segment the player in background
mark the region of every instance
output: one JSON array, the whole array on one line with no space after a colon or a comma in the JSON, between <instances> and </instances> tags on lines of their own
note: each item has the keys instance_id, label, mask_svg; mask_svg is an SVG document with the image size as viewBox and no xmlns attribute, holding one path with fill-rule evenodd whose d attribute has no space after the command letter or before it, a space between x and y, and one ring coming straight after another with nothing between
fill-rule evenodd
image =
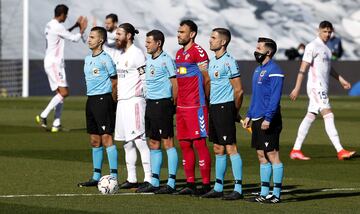
<instances>
[{"instance_id":1,"label":"player in background","mask_svg":"<svg viewBox=\"0 0 360 214\"><path fill-rule=\"evenodd\" d=\"M176 104L177 91L176 70L176 66L172 58L167 53L163 51L163 47L165 39L163 33L158 30L152 30L146 34L145 46L147 50L148 55L147 55L145 75L146 75L146 100L145 123L146 135L149 139L148 143L150 148L152 177L151 184L137 191L138 192L155 192L155 194L170 194L175 192L175 183L178 160L178 156L173 140L174 134L173 121L174 107ZM160 188L160 173L163 157L162 159L161 142L163 142L164 149L166 150L168 161L168 180L167 185Z\"/></svg>"},{"instance_id":2,"label":"player in background","mask_svg":"<svg viewBox=\"0 0 360 214\"><path fill-rule=\"evenodd\" d=\"M140 33L129 23L124 23L119 25L116 32L116 43L118 48L122 50L116 53L120 53L114 57L116 65L118 80L117 94L118 100L116 114L115 135L114 139L118 141L124 141L125 158L128 175L126 182L120 185L120 188L128 189L138 187L136 172L136 166L137 156L136 147L140 153L145 176L144 181L144 186L148 186L151 180L150 151L146 141L145 130L145 109L146 103L144 95L145 65L145 56L141 49L140 49L133 44L135 34Z\"/></svg>"},{"instance_id":3,"label":"player in background","mask_svg":"<svg viewBox=\"0 0 360 214\"><path fill-rule=\"evenodd\" d=\"M242 191L242 160L240 155L237 150L236 141L236 127L235 122L240 120L239 112L242 104L243 96L243 92L239 69L236 61L227 51L227 47L231 39L231 34L229 30L224 28L216 28L212 30L210 38L210 50L214 51L215 55L210 61L209 65L210 87L209 123L209 140L214 143L213 147L216 159L215 164L215 170L216 176L214 189L202 196L202 198L217 198L222 197L226 200L235 200L243 198ZM227 162L226 152L230 157L235 184L234 191L227 195L223 196L223 185Z\"/></svg>"},{"instance_id":4,"label":"player in background","mask_svg":"<svg viewBox=\"0 0 360 214\"><path fill-rule=\"evenodd\" d=\"M110 168L110 175L111 175L117 178L118 160L118 155L116 147L113 143L112 134L114 131L115 121L114 104L117 80L115 64L113 62L111 58L102 48L107 38L106 31L103 27L93 27L90 32L88 40L88 45L92 52L93 53L85 58L84 69L88 98L86 104L86 117L87 131L90 136L90 143L92 147L93 171L93 176L89 181L80 183L78 185L79 187L90 186L96 186L101 177L101 173L103 157L103 148L105 146Z\"/></svg>"},{"instance_id":5,"label":"player in background","mask_svg":"<svg viewBox=\"0 0 360 214\"><path fill-rule=\"evenodd\" d=\"M46 44L46 51L44 61L44 66L50 85L51 90L57 94L52 98L46 107L41 113L42 114L36 116L36 122L46 129L47 127L47 118L51 110L55 109L54 120L52 125L51 132L58 132L61 128L61 116L63 108L63 99L68 96L69 92L66 77L64 61L64 52L65 40L69 40L73 42L78 42L81 38L87 26L87 19L81 16L77 20L76 24L74 26L67 30L63 24L66 21L69 9L66 5L61 4L56 6L54 11L55 15L53 19L47 23L45 28ZM70 31L79 26L79 33L73 34Z\"/></svg>"},{"instance_id":6,"label":"player in background","mask_svg":"<svg viewBox=\"0 0 360 214\"><path fill-rule=\"evenodd\" d=\"M252 122L252 147L256 149L257 154L260 166L261 191L259 196L249 199L253 202L268 203L279 203L283 176L283 165L279 157L279 143L280 133L282 129L282 122L280 102L283 87L284 75L281 69L272 58L276 52L277 48L276 42L269 38L259 38L254 55L256 60L260 65L255 69L252 80L252 91L251 102L248 110L246 119L244 120L243 127L249 127ZM268 197L269 191L271 175L273 175L273 195Z\"/></svg>"},{"instance_id":7,"label":"player in background","mask_svg":"<svg viewBox=\"0 0 360 214\"><path fill-rule=\"evenodd\" d=\"M331 141L337 152L337 156L339 160L349 159L354 156L355 151L347 151L342 146L334 122L334 115L332 112L328 95L328 89L329 75L330 75L340 82L343 88L347 90L351 88L351 84L335 71L331 64L331 51L326 44L330 37L333 31L333 25L327 21L322 21L319 26L318 33L318 37L307 45L306 46L304 55L300 67L295 86L289 97L294 101L295 101L299 94L302 82L307 71L309 70L309 73L307 83L307 92L309 99L308 111L299 127L297 137L293 149L290 154L290 159L308 160L311 158L304 155L301 150L301 147L311 126L312 122L316 119L316 115L320 112L324 120L325 129Z\"/></svg>"},{"instance_id":8,"label":"player in background","mask_svg":"<svg viewBox=\"0 0 360 214\"><path fill-rule=\"evenodd\" d=\"M176 77L178 84L178 93L176 113L176 126L177 136L183 155L183 164L187 182L186 186L177 193L180 194L197 194L202 195L211 190L210 185L211 160L209 151L206 143L206 139L208 131L208 110L206 97L209 97L210 89L210 80L208 74L208 56L204 49L194 42L197 34L197 25L191 20L182 20L178 29L178 43L183 47L177 51L175 62L177 67ZM199 164L203 187L198 191L195 185L195 155L193 147L195 147L199 156Z\"/></svg>"},{"instance_id":9,"label":"player in background","mask_svg":"<svg viewBox=\"0 0 360 214\"><path fill-rule=\"evenodd\" d=\"M112 58L115 56L115 52L118 51L116 47L116 31L118 23L118 16L115 14L111 13L106 16L105 23L105 28L107 31L107 40L104 45L104 49Z\"/></svg>"}]
</instances>

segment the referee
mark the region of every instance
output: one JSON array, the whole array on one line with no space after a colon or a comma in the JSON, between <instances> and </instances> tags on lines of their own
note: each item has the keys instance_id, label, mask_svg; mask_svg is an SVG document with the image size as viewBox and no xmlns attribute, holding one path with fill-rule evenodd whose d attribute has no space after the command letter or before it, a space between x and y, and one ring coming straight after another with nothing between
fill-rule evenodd
<instances>
[{"instance_id":1,"label":"referee","mask_svg":"<svg viewBox=\"0 0 360 214\"><path fill-rule=\"evenodd\" d=\"M253 198L249 201L264 203L279 203L283 176L283 165L279 157L279 139L282 128L282 123L280 103L284 78L283 72L277 64L272 59L277 49L276 42L269 38L259 38L254 54L256 61L260 64L254 71L252 82L252 94L251 103L245 120L243 124L244 128L250 127L250 121L252 121L252 147L256 149L260 165L261 191L259 196ZM273 191L273 195L269 197L269 190L271 174L273 174L273 180L274 186Z\"/></svg>"},{"instance_id":2,"label":"referee","mask_svg":"<svg viewBox=\"0 0 360 214\"><path fill-rule=\"evenodd\" d=\"M103 157L103 147L105 145L110 168L110 175L111 175L117 178L117 162L118 156L116 147L113 143L112 134L114 132L115 120L114 99L116 99L116 95L117 77L115 65L109 55L103 51L103 45L107 39L107 36L105 28L96 26L91 29L88 40L88 46L92 51L92 55L90 55L85 58L84 71L87 89L86 118L87 131L90 135L90 143L92 147L93 169L93 176L89 181L77 184L79 187L88 186L96 186L101 176L101 172Z\"/></svg>"}]
</instances>

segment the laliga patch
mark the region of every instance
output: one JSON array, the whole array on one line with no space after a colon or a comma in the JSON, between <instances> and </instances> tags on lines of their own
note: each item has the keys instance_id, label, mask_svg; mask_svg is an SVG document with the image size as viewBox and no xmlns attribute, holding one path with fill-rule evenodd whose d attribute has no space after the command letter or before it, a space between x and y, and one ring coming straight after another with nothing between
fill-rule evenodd
<instances>
[{"instance_id":1,"label":"laliga patch","mask_svg":"<svg viewBox=\"0 0 360 214\"><path fill-rule=\"evenodd\" d=\"M95 67L95 68L92 69L92 75L95 76L99 76L100 74L100 70L99 69Z\"/></svg>"},{"instance_id":2,"label":"laliga patch","mask_svg":"<svg viewBox=\"0 0 360 214\"><path fill-rule=\"evenodd\" d=\"M214 73L214 77L217 78L219 78L220 74L219 75L219 71L215 71Z\"/></svg>"}]
</instances>

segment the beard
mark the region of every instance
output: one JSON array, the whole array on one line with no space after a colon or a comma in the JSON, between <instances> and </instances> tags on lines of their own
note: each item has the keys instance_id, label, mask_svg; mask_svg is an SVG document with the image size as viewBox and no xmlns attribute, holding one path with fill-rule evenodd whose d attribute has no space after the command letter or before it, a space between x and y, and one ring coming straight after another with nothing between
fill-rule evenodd
<instances>
[{"instance_id":1,"label":"beard","mask_svg":"<svg viewBox=\"0 0 360 214\"><path fill-rule=\"evenodd\" d=\"M178 44L180 45L185 46L190 42L190 38L189 40L184 40L178 39Z\"/></svg>"},{"instance_id":2,"label":"beard","mask_svg":"<svg viewBox=\"0 0 360 214\"><path fill-rule=\"evenodd\" d=\"M124 49L126 47L127 43L126 41L122 41L116 40L116 47L119 49Z\"/></svg>"}]
</instances>

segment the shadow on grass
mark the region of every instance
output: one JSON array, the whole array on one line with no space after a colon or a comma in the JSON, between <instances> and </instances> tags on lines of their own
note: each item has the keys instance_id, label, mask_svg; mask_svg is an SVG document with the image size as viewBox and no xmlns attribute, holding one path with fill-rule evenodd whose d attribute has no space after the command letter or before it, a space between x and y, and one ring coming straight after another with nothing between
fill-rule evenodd
<instances>
[{"instance_id":1,"label":"shadow on grass","mask_svg":"<svg viewBox=\"0 0 360 214\"><path fill-rule=\"evenodd\" d=\"M18 204L4 203L0 203L0 213L4 214L7 213L11 214L16 213L33 213L42 214L42 213L46 214L50 213L57 214L80 213L78 214L93 213L99 213L97 212L90 212L82 211L71 209L53 208L45 207L41 207Z\"/></svg>"}]
</instances>

